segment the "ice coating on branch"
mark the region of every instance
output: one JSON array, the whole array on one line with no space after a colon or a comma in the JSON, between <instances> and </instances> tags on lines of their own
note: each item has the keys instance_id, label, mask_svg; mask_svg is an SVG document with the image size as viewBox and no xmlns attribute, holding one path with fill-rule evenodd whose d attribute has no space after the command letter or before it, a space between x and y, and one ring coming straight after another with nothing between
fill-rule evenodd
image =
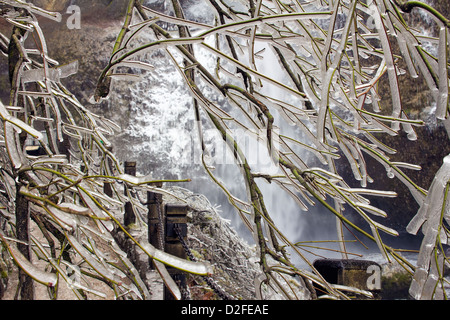
<instances>
[{"instance_id":1,"label":"ice coating on branch","mask_svg":"<svg viewBox=\"0 0 450 320\"><path fill-rule=\"evenodd\" d=\"M31 163L31 166L35 166L39 165L52 163L53 164L57 164L64 165L68 164L68 161L65 155L63 156L58 156L60 155L56 156L50 157L45 157L43 156Z\"/></svg>"},{"instance_id":2,"label":"ice coating on branch","mask_svg":"<svg viewBox=\"0 0 450 320\"><path fill-rule=\"evenodd\" d=\"M163 251L157 249L149 243L142 243L142 247L149 256L165 264L184 271L195 274L203 275L207 275L212 273L212 269L209 263L204 262L194 262L177 257L169 254Z\"/></svg>"},{"instance_id":3,"label":"ice coating on branch","mask_svg":"<svg viewBox=\"0 0 450 320\"><path fill-rule=\"evenodd\" d=\"M159 261L155 260L157 261L154 261L155 266L158 272L165 283L167 287L173 295L177 300L181 300L182 296L180 290L175 282L167 270L165 265Z\"/></svg>"},{"instance_id":4,"label":"ice coating on branch","mask_svg":"<svg viewBox=\"0 0 450 320\"><path fill-rule=\"evenodd\" d=\"M448 59L447 35L448 35L446 26L441 26L439 36L439 46L438 53L439 55L438 60L439 88L439 92L437 101L436 116L438 119L445 120L447 115L447 111L449 100L449 84L447 64Z\"/></svg>"},{"instance_id":5,"label":"ice coating on branch","mask_svg":"<svg viewBox=\"0 0 450 320\"><path fill-rule=\"evenodd\" d=\"M96 199L94 197L94 193L89 193L84 190L88 190L87 186L83 182L79 185L83 187L84 188L79 188L79 193L83 201L90 210L91 210L94 215L100 219L102 224L108 231L112 231L114 227L114 226L111 220L110 222L110 217L107 212L105 212L101 206L100 202ZM100 230L103 231L103 229Z\"/></svg>"},{"instance_id":6,"label":"ice coating on branch","mask_svg":"<svg viewBox=\"0 0 450 320\"><path fill-rule=\"evenodd\" d=\"M443 255L440 253L436 253L430 260L430 265L429 270L428 277L423 285L422 293L420 299L425 300L429 300L433 299L433 297L437 300L441 300L443 297L443 293L442 288L438 282L439 280L441 271L439 266L442 266L444 261Z\"/></svg>"},{"instance_id":7,"label":"ice coating on branch","mask_svg":"<svg viewBox=\"0 0 450 320\"><path fill-rule=\"evenodd\" d=\"M72 290L76 289L78 290L82 290L86 292L100 297L104 299L108 298L106 294L102 292L89 287L84 285L82 285L80 281L75 279L69 279L68 282L69 288L73 289Z\"/></svg>"},{"instance_id":8,"label":"ice coating on branch","mask_svg":"<svg viewBox=\"0 0 450 320\"><path fill-rule=\"evenodd\" d=\"M95 258L94 258L93 254L82 245L75 237L71 235L67 235L67 239L68 239L71 245L84 259L95 271L103 277L104 277L110 280L115 281L117 280L115 275L107 268Z\"/></svg>"},{"instance_id":9,"label":"ice coating on branch","mask_svg":"<svg viewBox=\"0 0 450 320\"><path fill-rule=\"evenodd\" d=\"M32 278L36 281L50 287L54 287L57 283L58 279L55 273L49 273L42 270L37 267L25 258L17 249L12 246L7 246L14 260L19 266L25 272Z\"/></svg>"},{"instance_id":10,"label":"ice coating on branch","mask_svg":"<svg viewBox=\"0 0 450 320\"><path fill-rule=\"evenodd\" d=\"M450 154L443 159L443 164L436 174L436 175L430 187L429 192L426 198L415 217L411 221L407 226L407 230L409 233L416 234L424 222L429 219L434 215L440 215L443 203L445 187L450 179Z\"/></svg>"},{"instance_id":11,"label":"ice coating on branch","mask_svg":"<svg viewBox=\"0 0 450 320\"><path fill-rule=\"evenodd\" d=\"M385 24L382 20L383 19L380 13L381 10L382 13L386 11L383 4L378 4L382 7L380 11L378 9L374 10L373 18L375 19L375 24L378 30L380 42L383 50L386 63L389 82L391 91L392 103L392 116L396 118L400 117L401 109L401 100L398 82L397 74L397 70L395 66L393 55L388 37L388 35ZM386 19L389 28L392 33L394 28L389 26L390 19ZM399 123L393 123L393 126L397 126Z\"/></svg>"},{"instance_id":12,"label":"ice coating on branch","mask_svg":"<svg viewBox=\"0 0 450 320\"><path fill-rule=\"evenodd\" d=\"M328 85L327 81L323 82L324 78L320 76L320 72L316 71L318 65L320 65L320 59L319 55L321 56L323 51L325 58L321 61L327 64L327 59L331 62L337 61L341 52L335 48L341 43L343 47L340 47L348 53L352 53L350 57L345 54L342 63L336 65L336 68L330 68L330 75L329 82L332 87L331 92L330 105L326 104L326 107L333 112L335 111L334 106L335 101L331 99L337 99L342 104L338 107L351 108L352 102L348 101L342 101L347 93L345 90L348 89L351 91L351 100L358 96L359 101L357 110L352 113L353 119L343 119L345 120L349 120L348 124L343 123L336 118L331 113L327 114L324 108L323 118L319 120L331 131L335 123L337 127L341 126L352 135L357 132L352 130L352 126L355 130L362 126L363 130L367 129L369 131L374 128L376 129L377 123L373 123L372 118L361 113L360 111L364 111L364 105L363 101L365 100L364 95L367 95L366 104L373 103L378 107L376 93L374 89L370 89L370 94L367 88L375 87L378 80L378 76L381 76L382 72L386 71L386 65L373 68L373 72L377 70L378 72L374 79L371 73L364 68L360 69L361 66L357 60L358 53L354 48L353 52L349 51L351 47L359 47L360 52L359 54L364 60L378 54L371 53L371 48L370 44L372 37L377 37L374 32L372 36L371 31L362 30L368 34L364 34L362 31L359 35L360 29L358 28L358 32L351 31L351 37L346 38L342 29L342 22L345 22L345 16L350 10L348 4L358 2L360 1L344 0L340 1L336 0L325 1L318 0L314 1L310 1L306 4L297 2L292 4L292 9L295 5L298 8L307 8L313 10L318 9L312 5L323 6L323 10L329 9L328 6L333 7L334 5L336 9L332 14L339 19L338 23L335 27L331 28L328 34L329 38L328 44L324 46L329 48L331 50L324 49L323 40L323 36L321 33L313 32L318 30L318 28L314 26L315 22L302 19L298 25L300 31L295 30L295 32L303 33L303 39L300 45L300 48L307 48L310 39L312 44L318 47L309 48L300 54L300 59L294 54L285 48L283 54L291 60L290 62L294 61L299 63L296 77L300 77L303 84L312 102L314 102L312 107L316 109L318 101L320 104L319 96L324 84ZM354 171L356 177L362 181L363 186L365 186L368 180L370 183L370 177L367 175L364 164L364 159L361 154L360 145L352 143L354 142L350 139L342 145L346 151L346 155L349 159L352 165L353 173ZM285 44L288 44L291 40L289 36L294 40L294 34L290 34L286 29L282 30L282 26L291 26L287 24L287 19L280 19L280 21L272 21L266 18L266 22L270 22L270 26L275 28L260 28L265 24L260 21L253 21L249 23L239 22L235 26L240 27L244 26L253 28L251 33L251 37L259 37L257 29L266 33L270 33L276 37L276 32L272 31L275 29L276 31L280 30L280 33L286 34L286 40ZM379 23L382 24L387 20L389 32L385 32L390 36L394 36L394 32L397 32L389 21L389 17L393 15L391 11L391 7L386 0L384 5L381 0L376 2L368 0L368 9L373 9L375 7ZM86 199L86 204L97 216L102 217L104 213L98 203L103 199L92 192L93 189L98 190L94 183L84 186L86 191L85 193L81 193L81 197ZM293 109L290 109L284 106L280 109L284 112L284 110L291 110L285 114L290 118L290 123L294 124L298 120L308 121L307 125L312 128L317 119L317 115L313 109L311 113L298 112ZM83 131L81 128L67 126L62 129L72 132L73 131L72 135L81 138L88 135L90 137L95 136L96 130L89 127L91 129ZM351 195L355 205L364 211L366 211L383 216L386 214L370 206L362 200L359 202L354 200L354 198L359 199L359 191L357 195ZM314 135L310 144L314 144L318 147L313 149L316 154L321 160L328 156L330 150L327 146L323 146L315 140L317 140ZM124 180L131 184L139 185L139 184L148 182L142 178L133 178L128 176L122 176L122 181ZM203 103L207 106L207 109L217 113L226 117L225 112L221 113L220 107L218 107L213 103L209 104L206 98ZM235 31L235 35L236 43L240 43L238 38L241 36L248 43L253 40L248 37L246 39L244 33L239 34L240 31L233 26L231 26L227 29ZM37 75L31 73L24 76L25 81L32 81L39 78L43 80L42 73ZM327 135L324 140L331 141L342 141L335 132L329 132L330 136L329 140ZM96 155L95 152L89 152L92 150L87 150L87 154L86 158L89 166L93 161ZM271 84L280 88L287 94L291 94L293 90L288 90L286 86L283 86L277 83L272 82ZM268 36L267 41L272 41L274 46L282 47L281 43L284 43L284 39L270 40ZM405 123L404 128L407 131L410 138L414 138L414 135L411 130L411 126ZM253 74L256 80L265 78L258 74L255 67L255 70L246 70ZM139 67L130 61L122 64L118 64L117 66L133 67ZM301 64L303 58L307 59L308 63L311 63L310 67L306 67L300 68ZM301 167L301 157L297 157L294 153L290 158L299 163L299 167ZM193 63L192 68L201 75L201 73L198 68L200 66L201 62L199 63ZM402 43L402 52L406 52L411 49L408 43L406 49L404 41ZM352 68L348 68L349 64L353 67L356 72L352 78L348 70ZM46 80L56 80L58 75L47 75ZM390 76L394 75L398 70L395 68L390 68L389 71ZM260 8L258 7L262 14L266 14L268 9L263 6ZM289 182L289 171L283 180L276 180L277 184L280 181L285 181ZM390 168L387 172L393 178L397 172L395 172ZM282 5L272 10L274 14L279 10L283 12ZM89 174L97 173L93 167L89 167ZM372 52L380 54L381 50L378 48L373 48ZM384 130L390 134L395 134L395 130L391 130L387 128ZM242 1L244 9L247 9L248 1ZM309 28L311 32L311 39L309 36L304 30ZM362 83L357 83L358 86L350 84L353 81L362 81ZM337 86L341 84L344 84L342 92L338 92L340 88ZM113 173L107 175L111 177L111 181L115 181L116 177L112 177ZM325 176L324 180L329 178L330 183L333 178L335 177ZM184 24L189 27L195 27L195 23L189 24ZM350 15L346 17L348 20L353 19L359 19L355 16L350 19ZM357 3L361 6L357 9L366 8L367 6ZM150 66L144 66L143 70L150 70ZM205 27L198 26L201 31L196 30L196 32L201 32ZM208 30L215 27L207 25L206 29ZM231 61L227 61L239 67L240 65ZM223 61L229 59L225 57L220 57ZM272 110L271 106L266 102L267 107ZM331 157L329 157L329 163L333 163ZM291 185L286 183L282 185L291 187ZM344 202L341 197L340 201L339 205ZM381 228L381 226L375 225L376 229ZM323 176L321 172L315 172L319 175ZM319 195L325 197L325 192ZM405 61L411 63L413 59ZM333 181L333 186L336 182L336 187L338 182ZM383 14L379 15L378 9ZM245 100L242 96L238 99ZM258 5L262 3L262 1L258 1ZM224 2L220 6L225 7ZM327 99L324 95L321 99ZM70 189L76 189L75 185ZM366 13L370 13L372 11L368 10ZM225 30L226 27L219 26ZM199 48L202 44L200 42L198 46ZM317 64L313 65L315 59ZM408 38L403 39L409 42ZM354 27L353 22L350 26ZM295 66L290 66L294 69L295 69ZM347 80L350 88L347 86ZM395 165L400 167L399 163ZM380 111L379 108L374 110ZM378 151L375 146L374 150ZM297 17L293 22L297 21ZM175 21L171 23L177 24ZM326 26L322 29L326 30ZM218 34L218 36L222 36L222 34ZM280 63L280 59L276 62ZM244 102L241 106L245 106ZM355 20L355 25L358 23ZM304 164L305 168L308 165ZM276 40L278 43L274 44ZM347 44L343 45L345 41ZM386 5L389 8L385 8ZM394 21L392 22L396 23L398 22ZM144 22L145 25L148 22ZM184 70L181 67L180 70ZM272 74L268 75L272 77ZM237 98L237 95L233 96ZM260 97L259 100L263 100ZM364 121L368 119L368 122ZM105 132L103 129L101 132ZM328 135L328 132L324 133ZM53 163L48 165L54 165ZM294 184L292 185L296 186L298 185ZM354 189L352 192L356 192ZM300 200L299 203L303 203ZM101 210L98 213L97 210ZM100 220L96 220L97 223ZM218 56L217 52L215 55ZM355 64L352 65L353 61ZM236 104L240 106L237 102ZM361 145L362 150L363 145ZM382 149L386 151L387 149ZM213 34L214 32L209 33ZM218 69L220 71L219 66Z\"/></svg>"},{"instance_id":13,"label":"ice coating on branch","mask_svg":"<svg viewBox=\"0 0 450 320\"><path fill-rule=\"evenodd\" d=\"M355 205L360 208L365 210L366 211L375 215L383 217L387 217L387 216L386 212L373 206L363 203L359 202L355 202Z\"/></svg>"},{"instance_id":14,"label":"ice coating on branch","mask_svg":"<svg viewBox=\"0 0 450 320\"><path fill-rule=\"evenodd\" d=\"M416 215L407 226L407 231L415 235L421 227L424 235L417 262L417 266L409 292L416 299L431 299L432 297L439 298L442 293L442 288L437 283L439 279L439 275L443 273L443 267L444 261L442 257L442 253L439 248L439 242L447 242L446 237L438 239L442 222L441 217L442 210L448 207L448 201L446 192L447 186L450 180L450 154L444 158L443 164L437 173L430 187L428 194ZM447 199L447 203L443 202Z\"/></svg>"},{"instance_id":15,"label":"ice coating on branch","mask_svg":"<svg viewBox=\"0 0 450 320\"><path fill-rule=\"evenodd\" d=\"M26 123L11 115L10 114L3 104L0 101L0 116L3 120L12 124L18 128L18 129L26 131L28 133L36 139L38 140L42 140L43 138L43 134L37 130L27 124Z\"/></svg>"},{"instance_id":16,"label":"ice coating on branch","mask_svg":"<svg viewBox=\"0 0 450 320\"><path fill-rule=\"evenodd\" d=\"M136 74L128 74L116 73L108 76L109 77L118 80L122 80L134 82L135 81L142 81L143 79L142 75Z\"/></svg>"},{"instance_id":17,"label":"ice coating on branch","mask_svg":"<svg viewBox=\"0 0 450 320\"><path fill-rule=\"evenodd\" d=\"M131 184L138 185L146 183L150 183L152 179L151 175L145 176L141 176L139 177L127 174L123 174L118 176L119 179Z\"/></svg>"},{"instance_id":18,"label":"ice coating on branch","mask_svg":"<svg viewBox=\"0 0 450 320\"><path fill-rule=\"evenodd\" d=\"M152 71L156 68L154 66L148 63L143 62L139 61L132 61L127 60L120 62L118 65L118 67L122 67L120 66L126 67L137 68L150 71Z\"/></svg>"},{"instance_id":19,"label":"ice coating on branch","mask_svg":"<svg viewBox=\"0 0 450 320\"><path fill-rule=\"evenodd\" d=\"M43 69L35 69L27 70L22 73L22 75L21 79L23 83L35 82L39 81L43 81L46 79L53 81L59 81L60 74L57 69L52 69L46 70L42 68Z\"/></svg>"},{"instance_id":20,"label":"ice coating on branch","mask_svg":"<svg viewBox=\"0 0 450 320\"><path fill-rule=\"evenodd\" d=\"M59 22L61 22L62 18L62 15L58 12L53 12L45 10L30 3L20 0L2 0L1 2L8 4L14 7L20 7L25 8L31 11L32 12L52 20Z\"/></svg>"},{"instance_id":21,"label":"ice coating on branch","mask_svg":"<svg viewBox=\"0 0 450 320\"><path fill-rule=\"evenodd\" d=\"M75 219L65 212L54 207L50 206L49 205L48 209L54 216L59 224L64 228L69 231L75 230L77 227L77 223Z\"/></svg>"},{"instance_id":22,"label":"ice coating on branch","mask_svg":"<svg viewBox=\"0 0 450 320\"><path fill-rule=\"evenodd\" d=\"M62 203L58 205L65 211L70 213L84 215L88 213L89 211L90 210L86 208L72 203Z\"/></svg>"},{"instance_id":23,"label":"ice coating on branch","mask_svg":"<svg viewBox=\"0 0 450 320\"><path fill-rule=\"evenodd\" d=\"M68 64L61 66L57 68L43 68L26 70L22 73L21 78L22 82L25 83L41 81L50 80L50 81L59 82L61 78L65 78L78 72L78 61L75 61Z\"/></svg>"}]
</instances>

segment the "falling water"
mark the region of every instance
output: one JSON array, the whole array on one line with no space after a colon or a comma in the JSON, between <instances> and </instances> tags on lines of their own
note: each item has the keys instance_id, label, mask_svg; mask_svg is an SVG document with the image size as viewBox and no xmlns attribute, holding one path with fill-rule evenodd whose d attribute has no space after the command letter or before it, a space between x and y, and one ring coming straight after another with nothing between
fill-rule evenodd
<instances>
[{"instance_id":1,"label":"falling water","mask_svg":"<svg viewBox=\"0 0 450 320\"><path fill-rule=\"evenodd\" d=\"M206 195L210 201L218 206L224 218L229 220L242 237L252 243L251 233L246 229L239 216L222 191L210 178L202 166L200 158L200 145L191 97L181 76L165 53L156 51L143 58L155 66L155 70L150 72L146 71L142 74L142 79L134 83L115 82L116 89L110 97L111 105L124 105L124 111L114 119L122 125L124 131L115 138L116 153L122 161L137 161L140 174L153 174L155 178L183 179L188 178L193 181L180 185L195 192ZM262 179L258 179L269 213L276 224L292 243L300 241L323 241L336 239L336 218L320 204L309 206L308 211L302 211L290 195L273 183L269 183ZM246 193L244 180L238 167L228 157L223 155L224 142L207 122L202 123L207 145L209 145L215 168L213 174L224 183L232 194L243 199ZM282 82L286 82L286 78L280 70L280 63L270 49L266 47L263 60L257 60L257 67L259 71ZM191 2L185 13L188 19L197 21L211 18L211 11L199 2ZM274 112L280 132L288 136L299 137L300 131L285 122L281 122L279 116ZM221 96L207 87L199 85L209 99L222 105L227 110L231 108ZM213 71L216 61L207 52L198 51L195 56ZM262 92L272 97L286 99L276 87L263 83ZM299 154L304 162L317 167L314 156L303 149ZM246 151L249 158L258 153L256 149L259 145L250 143ZM325 256L339 256L338 252L312 250ZM336 242L326 245L319 246L338 248ZM264 47L256 47L254 51L260 51ZM294 104L300 101L286 101ZM147 5L154 6L150 0Z\"/></svg>"},{"instance_id":2,"label":"falling water","mask_svg":"<svg viewBox=\"0 0 450 320\"><path fill-rule=\"evenodd\" d=\"M122 125L123 132L115 138L116 154L123 161L137 161L140 174L152 174L156 178L184 179L189 177L192 181L181 186L207 196L212 203L217 205L219 210L244 239L252 243L253 237L240 218L236 210L229 202L226 195L222 191L210 178L202 166L200 158L200 149L191 97L181 76L163 52L154 52L143 57L156 67L154 71L144 73L139 81L134 83L122 82L115 82L116 91L111 94L110 101L111 105L125 105L124 111L114 119ZM290 195L273 183L269 183L262 179L258 179L268 210L277 227L293 243L300 241L323 241L336 239L335 217L319 204L309 207L309 211L302 211ZM244 180L238 166L233 163L232 156L224 154L224 143L216 131L206 123L202 123L207 145L209 145L215 168L214 175L223 182L232 194L244 200L246 192ZM282 82L286 81L279 68L279 61L270 49L266 48L263 59L256 62L259 71ZM250 162L255 161L257 165L277 167L268 161L268 157L260 154L261 144L245 141L244 150ZM188 18L193 20L208 19L208 9L193 2L186 12ZM282 121L274 112L280 132L289 136L298 136L302 132ZM198 51L195 56L213 71L216 60L206 52ZM277 87L263 83L262 92L272 97L286 99ZM220 95L205 86L201 88L206 96L212 100L222 104L226 103ZM306 151L300 151L305 163L314 164L314 157ZM324 256L339 256L335 252L310 249ZM319 246L337 248L337 244L321 244ZM302 103L294 100L286 102L295 103ZM258 47L254 50L259 51L263 47ZM232 107L224 105L227 110Z\"/></svg>"}]
</instances>

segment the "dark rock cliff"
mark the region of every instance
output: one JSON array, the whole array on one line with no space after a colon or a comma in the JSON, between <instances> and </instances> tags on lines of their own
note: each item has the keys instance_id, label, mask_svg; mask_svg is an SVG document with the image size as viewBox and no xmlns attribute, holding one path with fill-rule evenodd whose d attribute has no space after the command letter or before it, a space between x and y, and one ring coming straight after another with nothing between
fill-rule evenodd
<instances>
[{"instance_id":1,"label":"dark rock cliff","mask_svg":"<svg viewBox=\"0 0 450 320\"><path fill-rule=\"evenodd\" d=\"M390 157L392 162L405 162L421 166L422 170L418 171L405 169L404 172L419 186L427 190L431 184L436 173L442 164L442 159L450 153L450 139L444 123L436 119L431 111L434 103L429 88L422 77L414 79L407 74L398 77L403 108L410 119L420 119L425 122L425 126L415 128L418 139L412 142L403 131L397 136L390 136L386 134L378 136L381 141L398 152ZM373 205L387 212L388 217L379 221L397 230L400 234L399 238L386 237L386 243L411 248L418 248L421 240L421 232L418 237L407 234L405 229L410 220L417 212L419 206L410 193L406 186L396 178L390 180L383 166L367 155L366 160L368 168L368 174L374 179L374 183L368 186L373 189L394 191L398 193L398 197L390 199L375 197L370 198ZM426 18L431 16L423 10L415 7L410 13L404 15L405 19L416 28L423 28L436 35L437 29L431 19ZM381 81L379 89L382 98L381 107L385 110L390 110L390 91L388 82L386 78ZM429 0L428 2L446 17L450 17L450 2L446 0ZM343 160L341 168L342 175L352 177L351 170ZM399 53L396 40L392 39L393 48L394 52ZM355 216L354 219L364 225L364 223L360 218ZM358 182L354 181L353 185L358 187Z\"/></svg>"}]
</instances>

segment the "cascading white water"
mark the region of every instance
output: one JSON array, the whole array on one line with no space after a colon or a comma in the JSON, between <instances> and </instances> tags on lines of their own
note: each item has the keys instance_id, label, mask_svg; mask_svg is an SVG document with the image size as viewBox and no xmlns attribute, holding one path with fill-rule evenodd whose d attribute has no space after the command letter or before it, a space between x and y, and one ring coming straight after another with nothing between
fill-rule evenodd
<instances>
[{"instance_id":1,"label":"cascading white water","mask_svg":"<svg viewBox=\"0 0 450 320\"><path fill-rule=\"evenodd\" d=\"M155 51L145 56L145 61L152 63L155 67L154 71L144 71L142 79L135 83L115 82L116 89L111 95L111 104L124 104L124 111L114 119L124 127L124 132L115 139L116 153L122 161L133 160L138 161L138 168L142 174L152 174L157 178L183 179L188 178L193 181L183 186L196 192L204 194L214 203L221 206L223 214L246 239L251 239L235 210L228 202L226 196L214 182L208 177L200 161L200 145L196 132L197 126L194 115L191 96L179 71L173 65L169 57L162 51ZM291 197L273 183L269 185L262 182L261 187L267 207L277 226L292 241L336 240L335 217L320 205L310 206L308 212L303 212ZM224 141L207 122L202 123L205 141L211 153L211 165L215 167L214 173L236 197L245 198L244 181L237 166L230 161L233 157L223 155ZM287 83L287 75L282 72L280 62L268 46L256 44L254 51L264 59L255 61L257 70L262 73L283 83ZM201 2L191 1L185 12L187 19L213 24L211 11ZM293 105L303 103L287 96L278 88L262 81L261 93ZM199 81L198 85L207 98L217 103L228 112L233 115L233 107L226 102L221 95ZM216 64L215 58L209 52L198 50L195 53L197 59L214 73ZM301 131L285 122L275 122L282 134L294 137L301 137ZM249 143L245 154L251 161L265 160L257 151L258 143ZM308 165L321 166L313 155L305 150L295 150ZM277 120L281 118L275 111L271 110ZM329 245L337 249L337 243ZM252 169L258 171L256 164ZM151 0L146 5L152 6Z\"/></svg>"},{"instance_id":2,"label":"cascading white water","mask_svg":"<svg viewBox=\"0 0 450 320\"><path fill-rule=\"evenodd\" d=\"M137 161L140 174L153 174L154 178L181 179L190 178L191 182L181 184L185 188L206 195L212 203L219 206L224 218L230 220L232 225L242 237L252 243L252 236L223 192L210 178L203 168L200 158L200 148L191 96L182 77L163 51L155 51L142 58L155 66L154 71L144 71L140 80L134 83L120 81L113 84L115 88L110 97L110 103L122 105L125 111L114 119L122 125L123 132L115 138L116 154L123 161ZM290 195L273 183L269 184L262 179L258 179L269 212L276 225L293 244L299 241L323 241L336 239L335 217L318 203L307 211L302 211ZM207 123L202 123L205 139L211 153L211 164L216 168L212 171L224 184L233 195L245 200L245 186L241 171L234 163L232 155L224 155L225 144L217 132ZM287 75L280 71L280 63L270 48L266 47L261 60L255 60L258 71L282 82L286 82ZM266 148L237 131L235 136L250 140L243 144L244 152L251 163L255 172L261 164L264 170L270 162L268 156L258 152ZM196 21L204 21L212 17L208 7L204 7L200 4L191 3L185 13L188 19ZM275 98L279 98L293 104L303 103L293 98L289 101L280 89L267 83L262 83L261 92ZM226 104L222 96L205 85L198 84L208 98L221 104L228 112L233 113L232 107ZM281 133L290 136L297 136L302 133L295 127L281 121L276 112L271 110ZM213 71L216 63L215 58L208 52L198 50L195 57ZM307 151L301 149L302 160L313 165L316 158ZM337 252L310 249L324 256L340 256ZM322 243L317 246L339 249L336 243ZM264 48L258 45L254 51L259 52ZM274 171L277 164L271 164Z\"/></svg>"}]
</instances>

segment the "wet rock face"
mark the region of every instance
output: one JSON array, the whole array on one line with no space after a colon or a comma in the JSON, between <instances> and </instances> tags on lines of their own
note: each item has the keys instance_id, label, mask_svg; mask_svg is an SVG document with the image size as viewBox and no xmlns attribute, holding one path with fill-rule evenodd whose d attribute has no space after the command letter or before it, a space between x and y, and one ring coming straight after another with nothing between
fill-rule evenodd
<instances>
[{"instance_id":1,"label":"wet rock face","mask_svg":"<svg viewBox=\"0 0 450 320\"><path fill-rule=\"evenodd\" d=\"M35 0L33 1L32 1L35 5L49 11L55 11L60 12L66 9L70 2L69 0Z\"/></svg>"},{"instance_id":2,"label":"wet rock face","mask_svg":"<svg viewBox=\"0 0 450 320\"><path fill-rule=\"evenodd\" d=\"M108 62L117 36L125 16L128 0L100 0L96 1L86 0L33 0L32 3L46 10L61 13L63 19L59 22L39 17L39 23L46 37L49 54L63 65L78 59L79 69L77 74L63 80L64 85L85 105L89 105L88 101L95 89L98 77ZM79 25L74 27L74 14L79 14ZM79 12L71 9L72 5L79 6Z\"/></svg>"},{"instance_id":3,"label":"wet rock face","mask_svg":"<svg viewBox=\"0 0 450 320\"><path fill-rule=\"evenodd\" d=\"M94 1L90 0L34 0L33 3L38 6L50 11L54 11L62 13L66 11L69 6L74 5L79 6L82 14L85 19L90 18L101 19L105 19L117 18L123 16L129 1L119 0L98 0ZM101 12L103 14L98 14Z\"/></svg>"}]
</instances>

